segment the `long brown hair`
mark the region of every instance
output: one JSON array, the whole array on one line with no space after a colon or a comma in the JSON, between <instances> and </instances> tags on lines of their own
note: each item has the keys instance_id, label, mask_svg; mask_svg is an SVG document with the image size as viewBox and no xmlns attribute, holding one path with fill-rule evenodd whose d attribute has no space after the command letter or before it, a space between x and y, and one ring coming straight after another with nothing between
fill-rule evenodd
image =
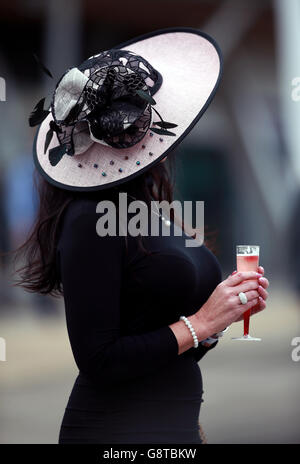
<instances>
[{"instance_id":1,"label":"long brown hair","mask_svg":"<svg viewBox=\"0 0 300 464\"><path fill-rule=\"evenodd\" d=\"M57 270L56 251L63 214L68 206L74 199L84 196L100 199L103 194L107 196L108 190L93 192L77 192L60 189L52 185L43 179L41 175L35 172L34 184L38 194L39 203L36 218L28 237L24 243L14 251L14 264L19 260L23 261L23 265L15 271L19 277L13 285L22 287L27 291L56 296L62 295L63 291ZM135 191L141 191L148 206L152 200L173 202L175 165L172 152L166 161L158 163L143 174L123 184L118 188L109 189L112 195L116 194L121 190L134 195ZM144 247L142 236L140 236L140 246L145 253L151 253ZM173 210L170 211L171 218L174 218ZM204 243L208 246L207 237ZM149 183L149 173L151 178L151 183Z\"/></svg>"}]
</instances>

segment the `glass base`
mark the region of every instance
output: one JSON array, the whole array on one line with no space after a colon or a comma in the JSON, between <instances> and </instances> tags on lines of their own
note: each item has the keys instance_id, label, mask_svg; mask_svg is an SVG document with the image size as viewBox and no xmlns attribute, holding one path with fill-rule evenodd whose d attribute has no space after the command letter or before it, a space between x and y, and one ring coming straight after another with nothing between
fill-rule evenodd
<instances>
[{"instance_id":1,"label":"glass base","mask_svg":"<svg viewBox=\"0 0 300 464\"><path fill-rule=\"evenodd\" d=\"M241 337L234 337L233 339L233 337L230 339L234 340L238 340L253 341L260 341L263 339L259 338L252 337L249 335L245 335Z\"/></svg>"}]
</instances>

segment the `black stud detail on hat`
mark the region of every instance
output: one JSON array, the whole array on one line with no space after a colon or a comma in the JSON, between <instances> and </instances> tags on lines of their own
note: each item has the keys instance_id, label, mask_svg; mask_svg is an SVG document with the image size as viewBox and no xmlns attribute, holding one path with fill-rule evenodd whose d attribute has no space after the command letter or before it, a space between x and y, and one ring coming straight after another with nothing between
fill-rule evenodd
<instances>
[{"instance_id":1,"label":"black stud detail on hat","mask_svg":"<svg viewBox=\"0 0 300 464\"><path fill-rule=\"evenodd\" d=\"M154 154L151 152L149 152L149 155L152 156Z\"/></svg>"},{"instance_id":2,"label":"black stud detail on hat","mask_svg":"<svg viewBox=\"0 0 300 464\"><path fill-rule=\"evenodd\" d=\"M139 165L140 165L140 161L136 161L136 164Z\"/></svg>"},{"instance_id":3,"label":"black stud detail on hat","mask_svg":"<svg viewBox=\"0 0 300 464\"><path fill-rule=\"evenodd\" d=\"M110 165L114 165L114 161L112 159L110 162Z\"/></svg>"},{"instance_id":4,"label":"black stud detail on hat","mask_svg":"<svg viewBox=\"0 0 300 464\"><path fill-rule=\"evenodd\" d=\"M125 160L128 160L128 156L125 156Z\"/></svg>"},{"instance_id":5,"label":"black stud detail on hat","mask_svg":"<svg viewBox=\"0 0 300 464\"><path fill-rule=\"evenodd\" d=\"M119 168L119 172L123 172L123 169L121 168Z\"/></svg>"},{"instance_id":6,"label":"black stud detail on hat","mask_svg":"<svg viewBox=\"0 0 300 464\"><path fill-rule=\"evenodd\" d=\"M153 134L154 133L150 132L150 136L153 136Z\"/></svg>"},{"instance_id":7,"label":"black stud detail on hat","mask_svg":"<svg viewBox=\"0 0 300 464\"><path fill-rule=\"evenodd\" d=\"M144 145L142 145L142 149L145 149L147 147Z\"/></svg>"},{"instance_id":8,"label":"black stud detail on hat","mask_svg":"<svg viewBox=\"0 0 300 464\"><path fill-rule=\"evenodd\" d=\"M94 166L93 164L94 168L98 168L98 164L94 164Z\"/></svg>"},{"instance_id":9,"label":"black stud detail on hat","mask_svg":"<svg viewBox=\"0 0 300 464\"><path fill-rule=\"evenodd\" d=\"M80 168L83 166L81 165L83 164L79 163L78 166Z\"/></svg>"},{"instance_id":10,"label":"black stud detail on hat","mask_svg":"<svg viewBox=\"0 0 300 464\"><path fill-rule=\"evenodd\" d=\"M105 178L106 174L105 172L104 172L102 172L102 176L104 176Z\"/></svg>"},{"instance_id":11,"label":"black stud detail on hat","mask_svg":"<svg viewBox=\"0 0 300 464\"><path fill-rule=\"evenodd\" d=\"M163 138L159 138L160 142L164 141L163 140Z\"/></svg>"}]
</instances>

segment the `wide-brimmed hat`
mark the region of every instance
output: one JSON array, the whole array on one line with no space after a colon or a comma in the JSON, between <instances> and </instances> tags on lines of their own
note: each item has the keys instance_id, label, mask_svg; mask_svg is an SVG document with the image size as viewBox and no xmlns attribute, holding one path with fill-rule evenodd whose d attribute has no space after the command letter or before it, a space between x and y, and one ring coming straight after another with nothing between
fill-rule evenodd
<instances>
[{"instance_id":1,"label":"wide-brimmed hat","mask_svg":"<svg viewBox=\"0 0 300 464\"><path fill-rule=\"evenodd\" d=\"M91 57L79 66L68 69L56 85L49 108L44 110L45 98L37 104L29 119L30 126L39 125L34 142L34 161L40 173L51 183L63 189L83 191L98 190L111 187L124 182L144 172L162 159L182 141L206 110L216 91L222 71L222 60L219 48L213 39L197 29L184 27L157 30L135 38Z\"/></svg>"}]
</instances>

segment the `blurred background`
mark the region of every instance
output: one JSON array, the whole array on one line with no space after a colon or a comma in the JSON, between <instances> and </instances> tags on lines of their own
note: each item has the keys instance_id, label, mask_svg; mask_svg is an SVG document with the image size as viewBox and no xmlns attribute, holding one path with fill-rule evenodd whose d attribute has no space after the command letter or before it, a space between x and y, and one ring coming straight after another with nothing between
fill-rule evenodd
<instances>
[{"instance_id":1,"label":"blurred background","mask_svg":"<svg viewBox=\"0 0 300 464\"><path fill-rule=\"evenodd\" d=\"M235 245L240 244L259 244L261 249L260 261L271 284L267 310L251 319L252 335L262 337L262 343L233 342L230 337L242 335L242 323L234 324L215 349L200 361L204 385L204 398L200 418L209 443L300 443L300 362L292 361L292 339L300 336L300 191L300 94L297 87L300 81L300 0L161 0L124 2L108 0L2 0L0 10L0 251L12 250L22 243L30 229L36 211L36 199L32 182L33 165L31 152L34 132L28 125L28 116L41 97L52 92L54 82L40 71L31 54L36 53L57 78L69 67L79 64L88 57L138 35L157 29L175 26L195 27L213 36L219 44L224 56L224 72L220 87L207 112L177 150L177 196L183 200L205 200L205 224L217 232L217 254L225 279L235 268ZM68 341L62 300L29 294L12 286L11 257L0 257L0 397L0 443L56 443L61 419L77 372Z\"/></svg>"}]
</instances>

